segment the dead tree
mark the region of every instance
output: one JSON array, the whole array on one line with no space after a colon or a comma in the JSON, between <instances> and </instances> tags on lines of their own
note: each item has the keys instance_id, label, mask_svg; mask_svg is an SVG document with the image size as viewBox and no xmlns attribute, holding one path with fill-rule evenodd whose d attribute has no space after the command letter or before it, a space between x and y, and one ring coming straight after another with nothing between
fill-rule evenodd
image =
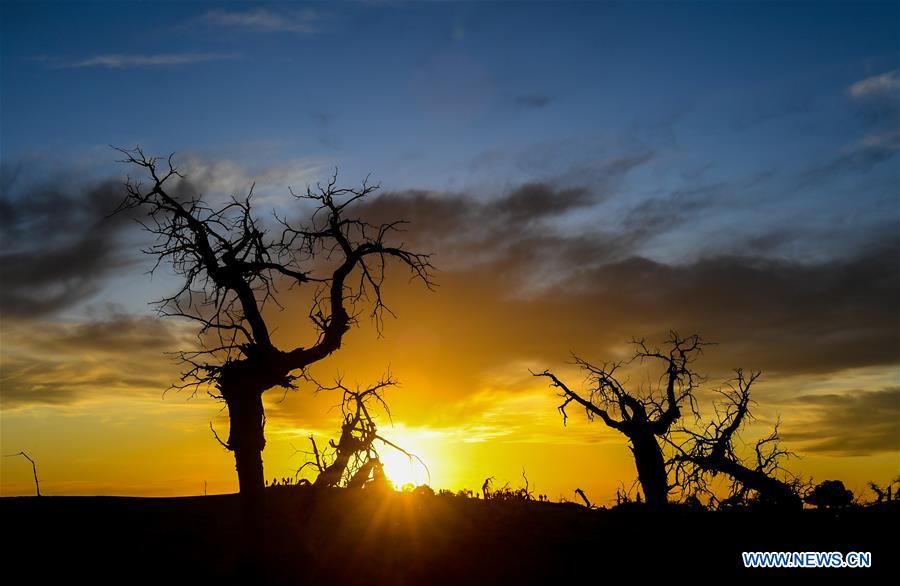
<instances>
[{"instance_id":1,"label":"dead tree","mask_svg":"<svg viewBox=\"0 0 900 586\"><path fill-rule=\"evenodd\" d=\"M492 489L494 477L493 476L486 478L482 486L482 498L489 501L492 493Z\"/></svg>"},{"instance_id":2,"label":"dead tree","mask_svg":"<svg viewBox=\"0 0 900 586\"><path fill-rule=\"evenodd\" d=\"M677 451L673 459L677 484L692 494L706 493L715 498L708 486L709 479L722 473L732 479L729 496L718 502L720 508L753 502L761 505L799 508L803 506L800 491L801 481L782 468L782 461L793 454L781 448L777 423L772 433L755 442L753 463L748 463L736 452L735 441L746 422L752 419L750 394L752 385L760 375L759 371L747 374L737 368L735 378L717 392L723 399L715 404L716 416L701 432L683 429L688 438L682 445L675 446Z\"/></svg>"},{"instance_id":3,"label":"dead tree","mask_svg":"<svg viewBox=\"0 0 900 586\"><path fill-rule=\"evenodd\" d=\"M550 378L552 387L559 389L559 395L563 402L558 408L565 424L568 417L566 409L573 402L583 407L589 421L598 416L606 425L627 437L634 457L639 481L648 505L658 507L666 505L671 487L668 483L666 460L661 446L667 441L674 424L682 415L682 407L687 405L694 410L693 392L701 377L691 369L691 364L701 352L705 344L699 336L681 337L675 332L671 332L664 350L649 348L643 340L634 340L635 352L630 360L622 362L611 362L596 366L576 356L574 361L587 375L589 390L586 396L573 390L548 370L532 375ZM664 367L658 384L652 384L645 389L627 390L619 378L619 372L627 364L656 361Z\"/></svg>"},{"instance_id":4,"label":"dead tree","mask_svg":"<svg viewBox=\"0 0 900 586\"><path fill-rule=\"evenodd\" d=\"M261 498L265 486L261 453L265 447L263 393L277 387L292 389L305 368L339 350L345 334L367 308L380 334L383 311L382 286L389 260L409 268L413 277L432 287L430 257L389 242L404 225L403 221L374 225L352 214L355 204L379 188L364 181L360 188L338 188L335 175L325 184L307 188L305 193L290 192L299 204L310 204L314 209L303 224L278 216L269 228L252 213L253 187L247 195L215 205L188 191L172 159L147 156L140 148L120 150L125 162L139 168L149 179L146 185L128 178L125 198L118 210L137 209L147 214L142 224L157 240L145 252L157 258L155 267L167 262L183 281L180 290L156 303L160 316L187 318L197 322L202 349L178 354L188 367L174 388L207 389L208 394L226 403L231 424L228 439L221 444L234 453L241 494L250 502ZM309 346L280 348L273 338L266 311L277 302L280 287L308 290L309 317L317 334Z\"/></svg>"},{"instance_id":5,"label":"dead tree","mask_svg":"<svg viewBox=\"0 0 900 586\"><path fill-rule=\"evenodd\" d=\"M582 499L588 509L594 509L593 505L588 498L585 493L581 488L576 488L574 492L578 496Z\"/></svg>"},{"instance_id":6,"label":"dead tree","mask_svg":"<svg viewBox=\"0 0 900 586\"><path fill-rule=\"evenodd\" d=\"M6 457L12 457L21 456L28 460L31 464L33 471L33 475L35 484L36 492L36 496L40 497L41 495L39 482L38 475L36 469L36 462L29 456L23 451L22 452L7 455Z\"/></svg>"},{"instance_id":7,"label":"dead tree","mask_svg":"<svg viewBox=\"0 0 900 586\"><path fill-rule=\"evenodd\" d=\"M427 469L421 459L379 434L375 419L372 412L377 405L390 417L390 410L383 396L384 389L397 385L396 381L388 375L376 384L364 389L351 389L338 380L331 386L319 386L320 391L342 391L341 413L342 417L341 433L338 441L331 440L328 445L331 450L320 450L313 436L309 437L313 451L307 453L312 458L297 470L296 477L309 467L316 471L316 478L311 484L316 487L332 487L343 486L353 489L368 487L387 487L388 483L378 451L376 440L385 446L398 450L411 460L416 459Z\"/></svg>"},{"instance_id":8,"label":"dead tree","mask_svg":"<svg viewBox=\"0 0 900 586\"><path fill-rule=\"evenodd\" d=\"M534 500L534 495L535 489L531 487L528 479L526 473L524 466L522 470L522 475L524 482L524 486L520 493L524 496L524 500Z\"/></svg>"},{"instance_id":9,"label":"dead tree","mask_svg":"<svg viewBox=\"0 0 900 586\"><path fill-rule=\"evenodd\" d=\"M497 501L530 501L534 500L534 491L531 487L523 468L523 478L525 483L524 487L517 489L511 488L509 481L499 488L494 488L493 482L495 477L486 478L482 486L482 491L484 500Z\"/></svg>"},{"instance_id":10,"label":"dead tree","mask_svg":"<svg viewBox=\"0 0 900 586\"><path fill-rule=\"evenodd\" d=\"M879 485L873 481L869 481L867 485L870 489L876 495L876 499L875 503L890 502L896 498L900 498L900 490L894 491L894 484L900 484L900 477L897 477L884 486Z\"/></svg>"}]
</instances>

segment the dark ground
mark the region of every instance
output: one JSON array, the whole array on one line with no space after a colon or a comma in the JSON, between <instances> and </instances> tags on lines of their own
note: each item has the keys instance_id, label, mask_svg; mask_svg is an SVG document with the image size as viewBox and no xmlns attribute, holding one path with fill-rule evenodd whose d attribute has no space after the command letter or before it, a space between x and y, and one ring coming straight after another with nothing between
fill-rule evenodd
<instances>
[{"instance_id":1,"label":"dark ground","mask_svg":"<svg viewBox=\"0 0 900 586\"><path fill-rule=\"evenodd\" d=\"M752 579L786 578L796 583L829 576L856 584L897 579L899 508L885 506L839 511L808 510L794 513L672 511L660 514L638 509L590 511L576 504L497 502L451 497L392 493L388 495L288 487L268 490L260 556L244 555L255 531L242 525L240 504L235 495L182 498L59 497L0 498L3 573L21 575L18 583L47 584L63 580L67 583L256 584L411 584L477 584L646 583L644 578L667 575L672 583L708 583L740 575ZM872 569L779 570L743 569L740 554L745 551L872 551Z\"/></svg>"}]
</instances>

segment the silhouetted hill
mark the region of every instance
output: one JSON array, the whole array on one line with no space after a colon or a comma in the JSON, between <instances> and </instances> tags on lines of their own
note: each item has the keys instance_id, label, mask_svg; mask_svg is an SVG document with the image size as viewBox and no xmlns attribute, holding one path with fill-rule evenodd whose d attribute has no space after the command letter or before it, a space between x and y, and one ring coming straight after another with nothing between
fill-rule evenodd
<instances>
[{"instance_id":1,"label":"silhouetted hill","mask_svg":"<svg viewBox=\"0 0 900 586\"><path fill-rule=\"evenodd\" d=\"M63 497L21 497L0 499L0 513L7 540L2 549L5 569L34 584L90 579L88 583L242 584L331 584L378 585L559 584L585 580L598 583L631 574L634 578L658 575L704 583L741 574L755 579L772 575L775 570L744 570L741 551L872 551L872 569L780 570L777 574L793 579L829 574L864 583L875 576L896 574L898 508L885 506L837 511L810 510L780 515L760 512L714 512L678 510L658 514L632 507L626 510L588 510L576 504L525 502L494 502L464 498L391 493L386 495L331 489L324 491L287 487L268 491L258 560L242 554L252 532L242 525L239 502L235 495L182 498Z\"/></svg>"}]
</instances>

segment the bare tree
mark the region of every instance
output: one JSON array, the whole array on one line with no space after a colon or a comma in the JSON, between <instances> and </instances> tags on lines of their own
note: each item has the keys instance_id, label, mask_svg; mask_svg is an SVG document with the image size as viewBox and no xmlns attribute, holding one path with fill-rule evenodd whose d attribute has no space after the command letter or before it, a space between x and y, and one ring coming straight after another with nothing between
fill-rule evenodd
<instances>
[{"instance_id":1,"label":"bare tree","mask_svg":"<svg viewBox=\"0 0 900 586\"><path fill-rule=\"evenodd\" d=\"M489 500L492 493L493 482L494 478L493 476L486 478L481 488L482 492L482 498L485 500Z\"/></svg>"},{"instance_id":2,"label":"bare tree","mask_svg":"<svg viewBox=\"0 0 900 586\"><path fill-rule=\"evenodd\" d=\"M178 354L188 366L176 388L215 388L208 393L226 403L231 424L228 439L221 444L234 453L241 494L252 502L261 497L264 486L262 452L265 446L263 392L276 387L295 388L295 382L308 366L338 350L346 333L366 307L380 332L383 312L388 310L381 296L387 262L394 261L408 268L413 277L432 287L432 267L428 255L411 252L401 244L390 244L390 238L403 229L403 220L375 226L352 214L353 206L379 188L364 181L360 188L338 188L336 174L326 183L292 196L315 207L307 221L301 224L277 216L273 236L251 210L253 187L247 195L215 206L179 188L178 181L182 176L171 159L148 156L139 148L119 150L127 163L137 167L150 178L147 185L127 179L126 197L118 210L138 209L148 214L142 224L157 240L146 252L157 259L154 269L165 261L183 281L180 290L156 303L160 315L191 319L197 323L203 349ZM317 335L309 346L278 348L266 318L266 308L277 303L279 287L300 287L308 291L309 316Z\"/></svg>"},{"instance_id":3,"label":"bare tree","mask_svg":"<svg viewBox=\"0 0 900 586\"><path fill-rule=\"evenodd\" d=\"M580 488L576 488L574 493L581 498L585 505L589 510L595 508L586 495L584 491Z\"/></svg>"},{"instance_id":4,"label":"bare tree","mask_svg":"<svg viewBox=\"0 0 900 586\"><path fill-rule=\"evenodd\" d=\"M39 482L38 475L36 469L36 462L29 456L23 451L19 451L21 452L6 455L6 457L12 457L21 456L28 460L31 464L33 471L33 475L35 484L36 492L36 496L40 497L41 495Z\"/></svg>"},{"instance_id":5,"label":"bare tree","mask_svg":"<svg viewBox=\"0 0 900 586\"><path fill-rule=\"evenodd\" d=\"M876 496L876 503L888 502L889 504L892 500L900 498L900 489L894 491L894 485L900 484L900 477L898 477L883 486L882 486L873 481L869 481L867 485Z\"/></svg>"},{"instance_id":6,"label":"bare tree","mask_svg":"<svg viewBox=\"0 0 900 586\"><path fill-rule=\"evenodd\" d=\"M362 488L368 485L381 486L387 485L376 441L387 447L398 450L411 460L418 460L427 471L427 466L415 455L379 434L372 407L380 407L390 419L390 411L383 397L383 390L399 384L389 374L380 381L364 389L350 389L339 379L331 386L319 386L319 390L329 391L342 390L341 410L342 414L341 434L338 441L331 440L326 449L320 449L313 436L309 437L311 444L310 460L301 465L296 473L298 477L307 467L316 470L316 477L311 485L319 487L345 486L349 488Z\"/></svg>"},{"instance_id":7,"label":"bare tree","mask_svg":"<svg viewBox=\"0 0 900 586\"><path fill-rule=\"evenodd\" d=\"M606 425L627 437L634 457L638 476L647 504L658 507L666 505L671 487L668 483L666 462L661 445L667 442L674 425L682 415L682 408L686 403L695 412L692 393L702 378L692 370L691 365L706 344L699 336L680 337L676 332L670 332L665 349L651 348L642 340L634 340L635 352L629 361L610 362L597 366L575 356L575 363L586 373L589 387L587 395L576 392L548 370L532 375L550 378L551 386L560 390L559 396L564 400L558 408L565 424L568 416L566 409L573 402L583 407L589 420L599 417ZM664 367L658 384L652 384L643 389L627 390L619 378L619 372L625 365L649 361L658 362Z\"/></svg>"},{"instance_id":8,"label":"bare tree","mask_svg":"<svg viewBox=\"0 0 900 586\"><path fill-rule=\"evenodd\" d=\"M523 468L522 475L524 482L524 487L517 489L512 488L509 482L504 483L501 487L495 488L493 482L495 478L494 476L486 478L482 486L483 499L493 501L531 501L535 499L534 494L534 490L531 485Z\"/></svg>"},{"instance_id":9,"label":"bare tree","mask_svg":"<svg viewBox=\"0 0 900 586\"><path fill-rule=\"evenodd\" d=\"M753 448L753 460L749 464L736 451L735 444L740 431L747 421L752 419L750 394L752 385L761 376L758 371L746 375L742 369L737 369L733 380L717 392L723 399L714 404L716 415L701 432L681 429L688 437L686 442L676 446L677 452L673 459L677 484L691 494L705 493L717 500L708 485L710 479L719 474L726 475L732 479L729 496L719 502L720 507L741 504L752 500L758 504L799 508L803 505L799 492L803 483L784 469L781 462L792 453L781 448L777 424L769 435L758 440Z\"/></svg>"}]
</instances>

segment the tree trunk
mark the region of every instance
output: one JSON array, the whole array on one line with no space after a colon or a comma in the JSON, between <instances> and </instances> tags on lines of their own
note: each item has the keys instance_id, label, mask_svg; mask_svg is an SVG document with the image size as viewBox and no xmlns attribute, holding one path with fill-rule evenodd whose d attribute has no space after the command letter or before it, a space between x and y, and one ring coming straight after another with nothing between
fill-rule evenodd
<instances>
[{"instance_id":1,"label":"tree trunk","mask_svg":"<svg viewBox=\"0 0 900 586\"><path fill-rule=\"evenodd\" d=\"M369 460L358 469L350 479L347 484L347 489L362 489L369 480L369 478L375 468L379 463L376 457Z\"/></svg>"},{"instance_id":2,"label":"tree trunk","mask_svg":"<svg viewBox=\"0 0 900 586\"><path fill-rule=\"evenodd\" d=\"M760 504L771 506L799 509L803 506L802 500L789 485L769 475L762 471L751 469L728 458L697 458L693 460L696 465L705 470L725 474L737 481L744 487L757 493Z\"/></svg>"},{"instance_id":3,"label":"tree trunk","mask_svg":"<svg viewBox=\"0 0 900 586\"><path fill-rule=\"evenodd\" d=\"M337 446L334 461L323 470L316 479L313 484L318 487L335 487L339 485L354 453L361 447L357 441L353 436L349 428L345 427L340 440Z\"/></svg>"},{"instance_id":4,"label":"tree trunk","mask_svg":"<svg viewBox=\"0 0 900 586\"><path fill-rule=\"evenodd\" d=\"M646 503L652 507L665 507L668 502L668 484L664 458L660 447L653 433L639 433L631 436L632 450L635 460L639 481L643 490Z\"/></svg>"},{"instance_id":5,"label":"tree trunk","mask_svg":"<svg viewBox=\"0 0 900 586\"><path fill-rule=\"evenodd\" d=\"M246 389L223 389L222 393L228 407L230 420L230 430L227 445L234 453L239 483L239 490L244 501L259 503L262 499L265 483L261 453L265 446L264 429L264 413L261 393Z\"/></svg>"},{"instance_id":6,"label":"tree trunk","mask_svg":"<svg viewBox=\"0 0 900 586\"><path fill-rule=\"evenodd\" d=\"M257 582L264 571L263 557L265 536L264 526L265 510L264 490L265 484L261 453L265 446L264 429L265 420L261 393L253 387L237 384L220 384L221 393L228 407L230 428L227 446L234 454L239 484L242 523L241 542L237 571L239 579L248 583Z\"/></svg>"}]
</instances>

